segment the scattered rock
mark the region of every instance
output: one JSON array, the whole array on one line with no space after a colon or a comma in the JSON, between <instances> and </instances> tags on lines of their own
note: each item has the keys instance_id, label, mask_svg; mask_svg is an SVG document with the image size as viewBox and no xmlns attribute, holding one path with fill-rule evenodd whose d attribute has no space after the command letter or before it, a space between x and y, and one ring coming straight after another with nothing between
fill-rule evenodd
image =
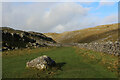
<instances>
[{"instance_id":1,"label":"scattered rock","mask_svg":"<svg viewBox=\"0 0 120 80\"><path fill-rule=\"evenodd\" d=\"M2 49L3 51L7 50L11 50L23 48L32 48L43 47L48 46L47 43L55 43L55 41L53 39L46 36L41 33L31 32L33 33L19 30L15 30L11 28L6 27L2 27L2 31L1 29L2 35Z\"/></svg>"},{"instance_id":2,"label":"scattered rock","mask_svg":"<svg viewBox=\"0 0 120 80\"><path fill-rule=\"evenodd\" d=\"M41 56L30 61L26 63L26 67L31 68L36 68L42 70L43 69L47 69L48 67L52 67L56 65L55 61L53 60L49 57L45 55L44 55L42 56Z\"/></svg>"}]
</instances>

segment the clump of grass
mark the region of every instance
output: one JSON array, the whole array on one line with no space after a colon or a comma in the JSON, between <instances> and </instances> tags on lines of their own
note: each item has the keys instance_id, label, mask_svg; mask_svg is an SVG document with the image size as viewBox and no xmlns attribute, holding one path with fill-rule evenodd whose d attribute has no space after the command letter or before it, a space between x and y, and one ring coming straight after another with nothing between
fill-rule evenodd
<instances>
[{"instance_id":1,"label":"clump of grass","mask_svg":"<svg viewBox=\"0 0 120 80\"><path fill-rule=\"evenodd\" d=\"M46 69L41 70L34 68L26 68L26 69L22 75L21 76L25 78L52 78L56 73L58 69L59 71L60 66L57 66L57 65L53 67L49 67Z\"/></svg>"},{"instance_id":2,"label":"clump of grass","mask_svg":"<svg viewBox=\"0 0 120 80\"><path fill-rule=\"evenodd\" d=\"M52 49L55 49L57 47L40 47L38 48L26 48L14 50L10 51L6 51L2 52L3 57L12 56L17 56L26 54L30 55L29 54L35 53L48 51Z\"/></svg>"},{"instance_id":3,"label":"clump of grass","mask_svg":"<svg viewBox=\"0 0 120 80\"><path fill-rule=\"evenodd\" d=\"M95 62L104 66L104 67L112 72L113 72L117 73L115 74L118 75L118 57L113 55L103 53L90 50L84 49L82 49L82 50L76 47L74 48L76 48L76 52L77 54L82 56L86 58L88 58L90 59L86 62L92 62L90 63Z\"/></svg>"}]
</instances>

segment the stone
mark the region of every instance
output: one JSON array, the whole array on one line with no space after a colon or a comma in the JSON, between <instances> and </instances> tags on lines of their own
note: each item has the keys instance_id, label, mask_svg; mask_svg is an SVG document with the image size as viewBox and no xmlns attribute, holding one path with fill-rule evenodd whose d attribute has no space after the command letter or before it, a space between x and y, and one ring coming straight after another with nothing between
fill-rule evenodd
<instances>
[{"instance_id":1,"label":"stone","mask_svg":"<svg viewBox=\"0 0 120 80\"><path fill-rule=\"evenodd\" d=\"M80 44L75 45L78 46L80 48L84 48L89 49L95 51L106 53L111 54L115 54L117 56L120 51L120 43L117 41L113 42L109 41L105 43L96 43L98 42L91 43L87 43L89 44L84 43L82 44L83 43Z\"/></svg>"},{"instance_id":2,"label":"stone","mask_svg":"<svg viewBox=\"0 0 120 80\"><path fill-rule=\"evenodd\" d=\"M11 33L12 37L14 34L15 33Z\"/></svg>"},{"instance_id":3,"label":"stone","mask_svg":"<svg viewBox=\"0 0 120 80\"><path fill-rule=\"evenodd\" d=\"M36 43L32 43L33 46L36 46Z\"/></svg>"},{"instance_id":4,"label":"stone","mask_svg":"<svg viewBox=\"0 0 120 80\"><path fill-rule=\"evenodd\" d=\"M15 47L15 49L18 49L18 47Z\"/></svg>"},{"instance_id":5,"label":"stone","mask_svg":"<svg viewBox=\"0 0 120 80\"><path fill-rule=\"evenodd\" d=\"M32 60L27 62L26 65L26 67L31 68L41 69L39 70L47 69L48 67L52 67L56 65L54 64L56 64L54 60L53 60L49 57L45 55L41 56Z\"/></svg>"},{"instance_id":6,"label":"stone","mask_svg":"<svg viewBox=\"0 0 120 80\"><path fill-rule=\"evenodd\" d=\"M24 41L25 41L25 39L21 39Z\"/></svg>"},{"instance_id":7,"label":"stone","mask_svg":"<svg viewBox=\"0 0 120 80\"><path fill-rule=\"evenodd\" d=\"M22 32L20 35L21 38L24 36Z\"/></svg>"},{"instance_id":8,"label":"stone","mask_svg":"<svg viewBox=\"0 0 120 80\"><path fill-rule=\"evenodd\" d=\"M26 49L28 46L29 45L26 45Z\"/></svg>"},{"instance_id":9,"label":"stone","mask_svg":"<svg viewBox=\"0 0 120 80\"><path fill-rule=\"evenodd\" d=\"M0 52L2 52L2 49L0 47Z\"/></svg>"},{"instance_id":10,"label":"stone","mask_svg":"<svg viewBox=\"0 0 120 80\"><path fill-rule=\"evenodd\" d=\"M8 49L8 47L3 47L3 49Z\"/></svg>"}]
</instances>

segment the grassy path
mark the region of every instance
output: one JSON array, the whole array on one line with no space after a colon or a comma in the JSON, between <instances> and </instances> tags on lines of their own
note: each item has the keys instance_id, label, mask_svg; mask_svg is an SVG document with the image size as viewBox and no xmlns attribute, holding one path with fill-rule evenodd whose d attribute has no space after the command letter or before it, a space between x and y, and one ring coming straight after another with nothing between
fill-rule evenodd
<instances>
[{"instance_id":1,"label":"grassy path","mask_svg":"<svg viewBox=\"0 0 120 80\"><path fill-rule=\"evenodd\" d=\"M17 56L18 55L10 56L3 55L3 77L9 77L7 78L11 77L15 78L16 77L31 77L31 75L34 75L34 77L39 77L34 74L38 72L35 71L34 73L33 71L31 72L25 69L25 65L27 61L35 58L44 54L48 55L49 56L58 63L61 64L61 69L56 71L54 75L52 75L52 77L59 78L113 78L117 77L114 72L112 72L107 69L103 66L102 66L99 64L93 62L93 63L88 62L86 61L91 59L89 59L77 54L76 51L76 49L71 47L60 47L62 48L58 48L52 49L48 51L37 51L33 53L31 51L31 54L25 54ZM46 72L42 73L41 73L44 78L47 74L48 78L50 75L49 76ZM25 76L26 74L31 74L26 76Z\"/></svg>"}]
</instances>

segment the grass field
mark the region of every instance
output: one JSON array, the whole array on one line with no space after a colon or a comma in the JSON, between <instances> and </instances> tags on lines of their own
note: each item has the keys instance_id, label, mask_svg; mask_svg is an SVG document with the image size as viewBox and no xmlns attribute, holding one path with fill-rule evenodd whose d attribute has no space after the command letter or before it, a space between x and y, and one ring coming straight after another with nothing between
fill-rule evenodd
<instances>
[{"instance_id":1,"label":"grass field","mask_svg":"<svg viewBox=\"0 0 120 80\"><path fill-rule=\"evenodd\" d=\"M5 52L3 52L3 73L2 77L5 78L47 78L45 77L50 78L117 78L117 67L116 69L117 63L117 57L110 55L105 54L101 54L101 53L88 50L76 48L76 47L57 47L52 48L46 48L28 49L20 50ZM57 68L55 67L51 69L40 71L41 70L32 69L28 69L24 66L26 66L26 62L44 54L51 57L54 61L55 60L58 66Z\"/></svg>"}]
</instances>

